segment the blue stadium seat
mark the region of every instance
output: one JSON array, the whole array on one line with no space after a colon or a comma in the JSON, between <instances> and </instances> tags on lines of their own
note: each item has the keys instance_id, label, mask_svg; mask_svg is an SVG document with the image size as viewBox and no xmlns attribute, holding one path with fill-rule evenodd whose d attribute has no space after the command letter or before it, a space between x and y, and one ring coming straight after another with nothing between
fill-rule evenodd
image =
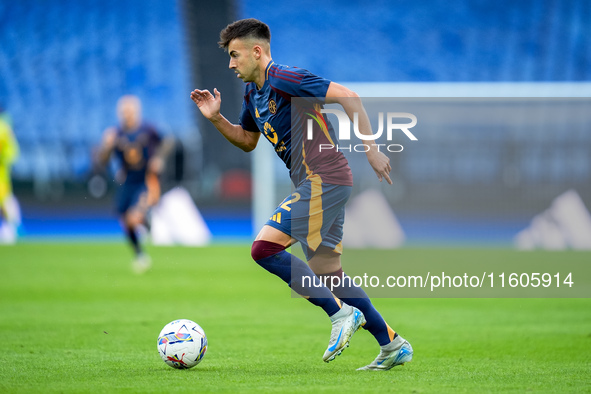
<instances>
[{"instance_id":1,"label":"blue stadium seat","mask_svg":"<svg viewBox=\"0 0 591 394\"><path fill-rule=\"evenodd\" d=\"M553 81L574 81L591 80L591 47L588 42L591 31L591 0L561 1L545 1L531 0L495 2L489 1L471 1L450 3L443 0L432 0L417 2L378 0L369 3L353 0L329 1L301 0L296 7L283 7L274 2L263 3L255 0L241 0L241 17L258 17L270 25L274 38L273 57L277 62L302 67L337 81L374 82L387 81L398 82ZM288 19L297 23L285 23L286 15Z\"/></svg>"},{"instance_id":2,"label":"blue stadium seat","mask_svg":"<svg viewBox=\"0 0 591 394\"><path fill-rule=\"evenodd\" d=\"M104 129L116 122L115 103L121 95L129 93L137 94L143 99L145 116L154 124L165 126L181 138L196 130L191 101L186 98L190 89L187 59L183 45L181 12L179 3L162 0L81 2L61 0L50 2L23 1L0 3L0 70L2 77L0 83L0 100L12 115L16 137L33 147L23 149L24 155L34 161L31 165L19 163L14 170L21 179L32 178L37 166L48 165L52 173L72 178L80 176L80 171L90 166L90 152L93 145L98 143ZM60 152L62 159L52 152Z\"/></svg>"},{"instance_id":3,"label":"blue stadium seat","mask_svg":"<svg viewBox=\"0 0 591 394\"><path fill-rule=\"evenodd\" d=\"M249 0L239 0L240 16L259 17L269 23L274 37L273 57L277 62L300 66L336 81L452 82L503 81L591 81L591 47L588 40L591 35L591 0L567 2L527 0L501 3L477 1L454 4L452 13L448 1L406 2L374 1L371 5L353 0L319 2L312 0L303 0L295 7ZM143 99L146 118L185 139L196 127L192 103L187 98L190 82L180 3L165 0L93 1L56 0L51 2L22 0L0 2L0 100L11 113L17 135L24 140L44 145L50 142L62 144L67 161L81 169L78 146L86 146L88 150L99 141L103 130L116 122L114 106L120 95L133 92ZM528 138L526 132L514 130L507 133L518 141ZM552 139L554 134L540 129L540 139ZM286 12L298 23L285 23ZM591 133L580 131L580 138L591 139ZM19 166L20 174L30 170L32 166ZM461 175L469 180L472 174Z\"/></svg>"}]
</instances>

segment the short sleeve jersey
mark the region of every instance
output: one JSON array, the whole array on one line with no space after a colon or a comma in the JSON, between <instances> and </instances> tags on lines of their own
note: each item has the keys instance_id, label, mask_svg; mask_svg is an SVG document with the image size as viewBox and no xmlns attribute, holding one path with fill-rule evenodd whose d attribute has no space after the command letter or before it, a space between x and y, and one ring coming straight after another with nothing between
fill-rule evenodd
<instances>
[{"instance_id":1,"label":"short sleeve jersey","mask_svg":"<svg viewBox=\"0 0 591 394\"><path fill-rule=\"evenodd\" d=\"M276 153L282 160L290 171L291 179L295 186L300 185L305 179L315 175L320 177L323 183L351 186L353 182L350 168L344 155L336 149L320 149L320 145L326 146L338 143L334 130L330 122L326 122L327 130L321 131L314 121L313 138L307 139L307 120L312 118L310 114L322 116L319 112L323 105L330 84L329 80L317 76L306 70L277 64L270 62L266 69L266 79L264 85L259 90L254 82L247 83L240 119L241 128L251 132L261 132L273 146ZM304 105L292 106L293 97L307 98Z\"/></svg>"},{"instance_id":2,"label":"short sleeve jersey","mask_svg":"<svg viewBox=\"0 0 591 394\"><path fill-rule=\"evenodd\" d=\"M120 162L126 174L125 182L129 184L131 183L135 184L144 183L145 181L147 166L150 159L155 153L161 142L161 137L153 126L146 124L141 124L139 128L131 133L118 128L114 152L115 155Z\"/></svg>"}]
</instances>

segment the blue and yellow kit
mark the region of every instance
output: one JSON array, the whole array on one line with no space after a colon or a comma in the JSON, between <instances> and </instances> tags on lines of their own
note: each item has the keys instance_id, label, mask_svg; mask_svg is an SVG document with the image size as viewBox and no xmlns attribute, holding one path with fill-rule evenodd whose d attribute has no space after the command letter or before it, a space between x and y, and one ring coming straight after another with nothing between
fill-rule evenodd
<instances>
[{"instance_id":1,"label":"blue and yellow kit","mask_svg":"<svg viewBox=\"0 0 591 394\"><path fill-rule=\"evenodd\" d=\"M147 196L146 191L147 173L149 160L156 152L161 142L161 137L153 126L146 124L142 124L138 129L132 132L125 131L120 128L117 129L116 140L114 150L115 156L120 163L126 179L117 192L116 203L116 208L118 213L122 214L132 207L136 206L141 202L145 204Z\"/></svg>"},{"instance_id":2,"label":"blue and yellow kit","mask_svg":"<svg viewBox=\"0 0 591 394\"><path fill-rule=\"evenodd\" d=\"M311 114L320 115L319 111L322 107L331 81L317 76L307 70L270 63L266 66L266 79L264 85L259 90L255 83L247 83L240 120L241 128L251 132L261 132L271 144L290 172L290 176L295 187L295 191L281 203L267 223L301 242L306 255L309 259L320 245L326 246L340 253L344 215L344 206L350 195L353 182L350 168L344 155L335 149L320 151L319 146L323 144L336 145L337 141L336 133L330 122L325 121L327 128L321 129L316 123L314 127L313 138L309 140L306 133L307 120L311 118ZM303 105L291 105L294 97L308 98Z\"/></svg>"}]
</instances>

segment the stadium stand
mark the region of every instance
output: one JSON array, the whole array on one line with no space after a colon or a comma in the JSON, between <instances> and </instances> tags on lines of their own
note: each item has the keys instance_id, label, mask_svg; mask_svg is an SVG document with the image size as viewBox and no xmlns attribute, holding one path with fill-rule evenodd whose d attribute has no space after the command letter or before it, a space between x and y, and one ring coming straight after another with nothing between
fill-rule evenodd
<instances>
[{"instance_id":1,"label":"stadium stand","mask_svg":"<svg viewBox=\"0 0 591 394\"><path fill-rule=\"evenodd\" d=\"M18 180L29 180L35 176L55 177L73 181L81 180L89 171L91 164L91 147L97 144L105 127L115 122L114 103L122 94L133 93L143 98L145 116L166 132L172 132L181 139L196 130L190 101L185 93L189 91L189 73L186 59L179 4L157 0L137 1L38 1L0 2L0 39L2 43L0 54L0 98L11 115L22 146L22 159L14 166L14 177Z\"/></svg>"},{"instance_id":2,"label":"stadium stand","mask_svg":"<svg viewBox=\"0 0 591 394\"><path fill-rule=\"evenodd\" d=\"M273 58L280 63L297 65L336 81L386 82L422 82L579 81L591 81L591 48L588 44L588 38L591 34L591 0L549 1L526 0L515 2L467 1L450 3L444 0L430 0L421 2L378 0L368 3L351 0L318 2L313 0L299 1L297 6L289 9L289 19L298 23L285 23L286 9L273 2L245 0L240 2L242 16L264 19L270 26L273 36Z\"/></svg>"},{"instance_id":3,"label":"stadium stand","mask_svg":"<svg viewBox=\"0 0 591 394\"><path fill-rule=\"evenodd\" d=\"M24 0L0 2L0 103L10 112L21 148L21 157L12 170L16 183L41 189L55 180L82 184L90 172L92 147L98 143L105 127L116 123L115 102L124 93L136 94L142 98L145 117L166 133L173 133L187 147L195 146L199 136L194 108L187 95L195 83L191 77L184 7L192 0L101 0L53 0L49 2ZM257 17L268 23L273 33L273 57L276 62L306 68L314 73L342 83L393 82L459 83L591 82L591 0L494 2L479 0L453 3L440 0L418 2L378 0L371 3L348 0L319 2L303 0L296 5L250 0L236 0L236 18ZM396 160L397 180L409 182L406 191L423 186L431 189L433 183L449 184L450 188L485 194L487 185L518 189L513 183L513 168L519 173L519 181L538 194L523 201L519 208L541 209L565 187L576 188L586 202L591 194L591 160L588 154L591 135L579 122L562 129L549 127L536 129L533 143L530 129L479 129L465 144L466 150L443 149L461 137L448 134L446 142L437 140L438 130L424 131L420 151ZM203 203L223 202L223 171L215 168L190 179ZM430 201L413 200L415 195L434 198L435 194L420 189L397 200L399 212L423 211L424 207L446 210ZM185 155L192 161L203 160L200 155ZM192 18L199 24L206 14ZM231 162L230 158L220 155L219 161ZM221 218L220 211L213 211L212 217ZM419 222L416 233L426 231ZM25 213L35 213L30 203ZM244 212L243 228L249 228ZM487 207L499 208L474 198ZM553 185L548 190L538 185ZM225 94L226 106L231 95ZM38 192L29 202L39 198Z\"/></svg>"},{"instance_id":4,"label":"stadium stand","mask_svg":"<svg viewBox=\"0 0 591 394\"><path fill-rule=\"evenodd\" d=\"M181 3L156 0L138 1L66 1L39 2L25 1L0 3L0 36L3 48L0 52L0 99L10 112L23 147L23 156L14 169L15 179L30 179L42 165L52 175L78 180L88 171L90 158L85 152L97 142L104 127L114 122L113 104L122 93L134 93L143 98L147 118L182 138L197 127L184 93L190 85L181 18ZM494 7L485 2L465 2L457 5L452 19L441 18L449 4L441 0L431 0L418 10L414 3L377 1L370 7L355 1L338 1L339 13L332 12L337 3L305 1L298 7L302 15L297 24L282 23L283 7L274 4L245 0L239 3L241 16L258 16L269 22L276 42L292 44L274 46L274 58L289 64L297 64L337 81L539 81L582 81L591 79L591 48L585 45L584 34L590 34L591 1L543 2L531 0L511 3L508 7ZM304 37L315 37L315 52ZM351 51L364 55L351 57Z\"/></svg>"}]
</instances>

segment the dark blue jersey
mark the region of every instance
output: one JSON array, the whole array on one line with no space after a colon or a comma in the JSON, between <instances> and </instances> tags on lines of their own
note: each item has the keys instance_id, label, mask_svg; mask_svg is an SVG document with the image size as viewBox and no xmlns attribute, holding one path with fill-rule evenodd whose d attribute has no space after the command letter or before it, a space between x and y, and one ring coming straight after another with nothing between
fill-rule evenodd
<instances>
[{"instance_id":1,"label":"dark blue jersey","mask_svg":"<svg viewBox=\"0 0 591 394\"><path fill-rule=\"evenodd\" d=\"M352 186L352 175L346 159L342 153L334 149L319 151L320 144L335 144L337 139L332 125L327 121L327 130L323 131L314 123L313 140L307 140L306 135L307 120L311 118L309 114L321 109L331 81L315 75L306 70L275 64L271 61L266 69L266 81L259 91L253 82L247 84L240 119L241 128L251 132L262 132L268 141L272 143L276 152L290 171L291 179L296 186L311 175L319 175L323 183ZM293 97L302 97L309 98L304 105L292 106Z\"/></svg>"},{"instance_id":2,"label":"dark blue jersey","mask_svg":"<svg viewBox=\"0 0 591 394\"><path fill-rule=\"evenodd\" d=\"M126 176L125 183L141 184L145 183L147 166L150 159L155 153L161 142L161 138L156 129L147 124L141 124L137 130L133 131L128 131L122 130L119 126L117 129L116 140L114 150L115 155L121 164Z\"/></svg>"}]
</instances>

